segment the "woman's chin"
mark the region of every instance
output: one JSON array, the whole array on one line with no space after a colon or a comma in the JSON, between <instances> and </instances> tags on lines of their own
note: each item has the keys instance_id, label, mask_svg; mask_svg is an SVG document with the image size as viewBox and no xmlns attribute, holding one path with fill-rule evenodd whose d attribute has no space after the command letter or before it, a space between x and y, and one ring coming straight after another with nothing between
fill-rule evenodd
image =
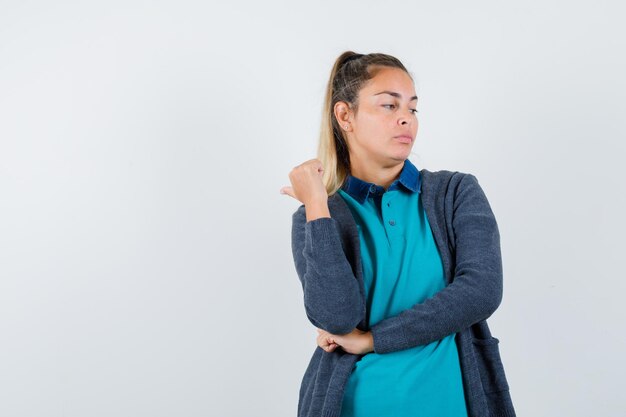
<instances>
[{"instance_id":1,"label":"woman's chin","mask_svg":"<svg viewBox=\"0 0 626 417\"><path fill-rule=\"evenodd\" d=\"M398 161L402 161L406 160L409 156L411 152L411 147L408 147L404 150L397 151L392 153L391 158Z\"/></svg>"}]
</instances>

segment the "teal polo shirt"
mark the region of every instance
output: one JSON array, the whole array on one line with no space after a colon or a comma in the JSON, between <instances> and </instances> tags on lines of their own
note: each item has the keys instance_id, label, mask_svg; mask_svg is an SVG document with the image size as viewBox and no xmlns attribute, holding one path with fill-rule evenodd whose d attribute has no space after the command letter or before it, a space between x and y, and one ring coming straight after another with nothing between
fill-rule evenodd
<instances>
[{"instance_id":1,"label":"teal polo shirt","mask_svg":"<svg viewBox=\"0 0 626 417\"><path fill-rule=\"evenodd\" d=\"M380 185L369 183L350 175L338 192L350 208L359 232L367 308L367 320L370 327L382 320L394 316L431 297L446 286L442 262L421 201L421 177L418 169L407 159L399 176L386 190ZM373 352L367 354L357 361L345 388L341 417L467 417L461 371L454 332L439 341L394 352L381 354Z\"/></svg>"}]
</instances>

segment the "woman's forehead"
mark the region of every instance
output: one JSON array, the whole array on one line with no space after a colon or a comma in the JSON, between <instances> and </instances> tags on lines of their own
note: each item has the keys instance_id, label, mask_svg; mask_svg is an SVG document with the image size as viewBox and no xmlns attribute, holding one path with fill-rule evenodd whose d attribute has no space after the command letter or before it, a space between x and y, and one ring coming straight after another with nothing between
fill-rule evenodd
<instances>
[{"instance_id":1,"label":"woman's forehead","mask_svg":"<svg viewBox=\"0 0 626 417\"><path fill-rule=\"evenodd\" d=\"M412 100L417 98L413 81L405 71L395 68L385 68L379 72L363 86L362 91L365 95L377 98L378 97L395 97L395 98Z\"/></svg>"}]
</instances>

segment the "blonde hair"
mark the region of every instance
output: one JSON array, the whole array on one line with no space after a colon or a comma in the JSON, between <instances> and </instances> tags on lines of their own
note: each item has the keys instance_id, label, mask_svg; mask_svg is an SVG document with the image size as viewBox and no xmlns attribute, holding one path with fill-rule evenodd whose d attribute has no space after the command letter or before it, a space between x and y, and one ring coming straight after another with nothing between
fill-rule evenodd
<instances>
[{"instance_id":1,"label":"blonde hair","mask_svg":"<svg viewBox=\"0 0 626 417\"><path fill-rule=\"evenodd\" d=\"M374 77L382 67L391 67L403 69L412 79L411 75L401 62L395 57L381 53L359 54L352 51L345 51L337 58L334 64L327 84L322 114L317 158L321 161L324 171L322 179L329 196L337 192L341 187L350 171L350 159L348 146L344 132L340 127L334 113L334 106L339 100L348 103L355 113L358 111L358 95L360 90L368 80Z\"/></svg>"}]
</instances>

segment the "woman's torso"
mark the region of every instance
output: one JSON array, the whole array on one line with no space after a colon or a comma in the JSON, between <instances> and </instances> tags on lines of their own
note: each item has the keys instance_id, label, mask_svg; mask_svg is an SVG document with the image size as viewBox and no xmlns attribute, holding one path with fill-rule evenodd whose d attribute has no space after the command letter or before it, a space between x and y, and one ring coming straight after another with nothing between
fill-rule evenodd
<instances>
[{"instance_id":1,"label":"woman's torso","mask_svg":"<svg viewBox=\"0 0 626 417\"><path fill-rule=\"evenodd\" d=\"M395 316L432 296L445 287L444 273L441 259L421 202L419 190L413 191L396 181L386 191L380 186L361 203L354 192L359 187L339 190L341 196L348 205L357 224L361 245L361 254L367 306L367 318L370 328L382 320ZM345 388L341 417L417 416L431 417L467 416L458 354L453 333L446 337L428 344L390 353L380 354L372 352L362 357L355 365Z\"/></svg>"}]
</instances>

